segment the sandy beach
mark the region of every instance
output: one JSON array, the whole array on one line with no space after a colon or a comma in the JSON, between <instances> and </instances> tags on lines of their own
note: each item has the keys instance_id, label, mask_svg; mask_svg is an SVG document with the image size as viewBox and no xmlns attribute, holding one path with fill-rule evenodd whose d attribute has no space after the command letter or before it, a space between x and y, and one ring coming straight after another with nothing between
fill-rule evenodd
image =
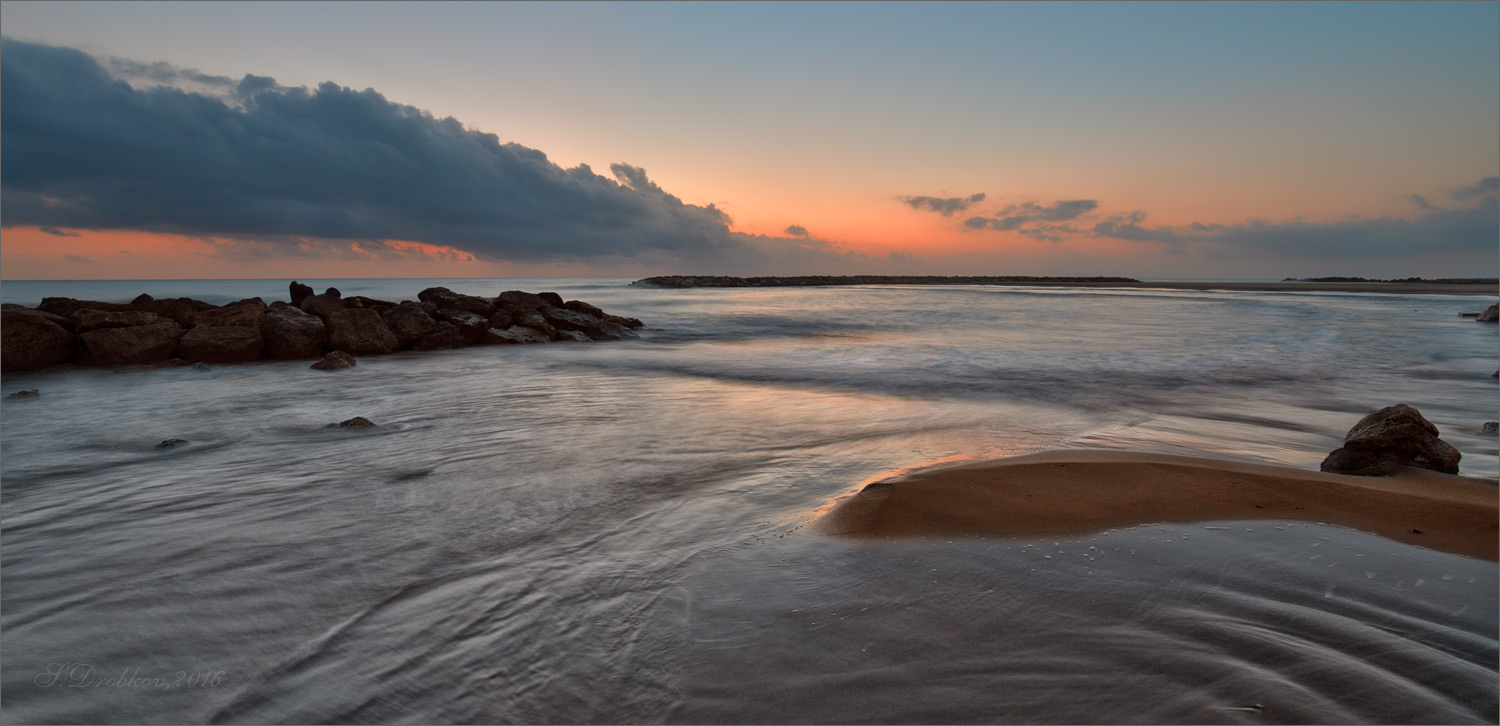
<instances>
[{"instance_id":1,"label":"sandy beach","mask_svg":"<svg viewBox=\"0 0 1500 726\"><path fill-rule=\"evenodd\" d=\"M890 538L965 535L1036 536L1078 534L1153 522L1186 522L1220 520L1292 520L1345 525L1402 542L1493 561L1497 559L1497 486L1491 481L1410 468L1388 478L1346 476L1274 465L1172 455L1094 450L1064 450L973 464L942 466L872 483L858 493L837 502L818 524L827 533L857 537Z\"/></svg>"}]
</instances>

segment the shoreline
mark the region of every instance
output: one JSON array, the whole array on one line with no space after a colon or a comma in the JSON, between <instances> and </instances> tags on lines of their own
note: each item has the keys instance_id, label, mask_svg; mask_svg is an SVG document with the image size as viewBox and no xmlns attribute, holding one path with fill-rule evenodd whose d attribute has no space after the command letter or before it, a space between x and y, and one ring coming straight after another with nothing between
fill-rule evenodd
<instances>
[{"instance_id":1,"label":"shoreline","mask_svg":"<svg viewBox=\"0 0 1500 726\"><path fill-rule=\"evenodd\" d=\"M960 286L1037 287L1104 289L1144 289L1265 292L1349 292L1362 293L1472 295L1494 296L1500 293L1500 285L1485 283L1391 282L1285 282L1143 281L1125 279L1087 278L1056 279L1040 278L1029 279L996 277L972 278L866 276L818 276L763 278L664 276L638 280L630 284L670 289L703 288L817 287L876 285L881 286L928 286L939 285Z\"/></svg>"},{"instance_id":2,"label":"shoreline","mask_svg":"<svg viewBox=\"0 0 1500 726\"><path fill-rule=\"evenodd\" d=\"M1004 459L935 467L878 481L832 504L816 525L825 534L858 538L894 538L954 536L1048 536L1081 534L1150 523L1228 520L1291 520L1347 526L1404 543L1492 561L1500 560L1500 490L1494 481L1405 467L1392 477L1361 477L1230 460L1107 450L1061 450Z\"/></svg>"}]
</instances>

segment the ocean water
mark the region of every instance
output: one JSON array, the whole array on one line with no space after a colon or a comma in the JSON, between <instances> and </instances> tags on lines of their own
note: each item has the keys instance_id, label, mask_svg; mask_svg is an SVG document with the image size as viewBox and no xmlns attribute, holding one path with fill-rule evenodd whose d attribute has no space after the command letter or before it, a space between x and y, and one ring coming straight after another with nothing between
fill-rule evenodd
<instances>
[{"instance_id":1,"label":"ocean water","mask_svg":"<svg viewBox=\"0 0 1500 726\"><path fill-rule=\"evenodd\" d=\"M1494 479L1500 472L1495 436L1479 432L1497 413L1497 328L1457 316L1494 300L1455 296L958 287L663 290L583 280L305 280L316 287L399 301L432 284L477 294L548 289L648 323L639 341L490 347L365 358L351 371L319 372L298 361L122 373L94 370L4 375L2 393L37 387L41 398L0 403L0 696L4 722L866 722L1389 722L1496 722L1499 585L1494 564L1311 522L1150 524L1073 538L852 541L811 534L807 525L833 501L890 472L936 462L1068 448L1112 448L1211 455L1313 468L1365 412L1401 401L1419 408L1463 454L1462 473ZM209 300L286 299L286 281L5 282L2 301L35 304L47 294L124 301L141 292ZM381 424L370 432L324 428L355 415ZM169 437L192 443L156 450Z\"/></svg>"}]
</instances>

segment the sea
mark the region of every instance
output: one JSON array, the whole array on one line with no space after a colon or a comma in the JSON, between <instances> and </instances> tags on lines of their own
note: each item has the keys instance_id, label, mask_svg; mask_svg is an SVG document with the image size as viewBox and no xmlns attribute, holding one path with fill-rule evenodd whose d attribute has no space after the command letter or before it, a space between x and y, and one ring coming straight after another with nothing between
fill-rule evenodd
<instances>
[{"instance_id":1,"label":"sea","mask_svg":"<svg viewBox=\"0 0 1500 726\"><path fill-rule=\"evenodd\" d=\"M1460 316L1495 302L1487 296L970 286L656 289L617 279L302 280L347 294L401 301L432 285L472 294L550 290L647 323L639 339L364 356L354 369L324 373L299 361L119 372L96 368L3 375L3 394L36 388L41 396L0 405L0 721L24 723L1496 723L1500 587L1495 564L1316 522L1158 522L1065 538L946 538L876 541L827 537L811 524L836 501L898 471L1058 449L1112 449L1201 455L1314 469L1362 415L1397 402L1416 406L1462 454L1462 474L1496 480L1500 454L1482 425L1497 418L1498 329ZM2 301L34 305L47 295L126 302L140 293L214 301L288 299L287 280L4 282ZM367 431L327 427L358 415L380 425Z\"/></svg>"}]
</instances>

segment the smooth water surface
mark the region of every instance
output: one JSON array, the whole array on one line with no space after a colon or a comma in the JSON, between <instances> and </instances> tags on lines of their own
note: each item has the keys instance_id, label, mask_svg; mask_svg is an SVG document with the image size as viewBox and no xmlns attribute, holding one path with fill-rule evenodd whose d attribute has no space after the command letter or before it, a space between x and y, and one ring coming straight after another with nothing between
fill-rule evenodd
<instances>
[{"instance_id":1,"label":"smooth water surface","mask_svg":"<svg viewBox=\"0 0 1500 726\"><path fill-rule=\"evenodd\" d=\"M1479 429L1496 415L1497 329L1456 315L1489 303L1470 297L949 287L656 290L612 280L336 280L344 294L401 300L432 284L477 294L549 289L649 323L639 341L494 347L364 358L351 371L319 372L298 361L122 373L90 369L4 376L3 393L38 387L41 399L4 401L0 433L2 698L6 722L1492 722L1497 719L1497 579L1494 564L1313 523L1272 522L1145 526L1070 539L853 542L810 534L806 526L828 502L894 470L939 461L1084 446L1209 454L1313 468L1362 414L1400 401L1418 407L1464 455L1464 474L1497 476L1496 440ZM46 294L126 301L141 292L225 302L252 296L286 299L285 281L4 283L3 301L35 304ZM324 428L356 415L382 425L366 432ZM169 437L192 443L156 450Z\"/></svg>"}]
</instances>

